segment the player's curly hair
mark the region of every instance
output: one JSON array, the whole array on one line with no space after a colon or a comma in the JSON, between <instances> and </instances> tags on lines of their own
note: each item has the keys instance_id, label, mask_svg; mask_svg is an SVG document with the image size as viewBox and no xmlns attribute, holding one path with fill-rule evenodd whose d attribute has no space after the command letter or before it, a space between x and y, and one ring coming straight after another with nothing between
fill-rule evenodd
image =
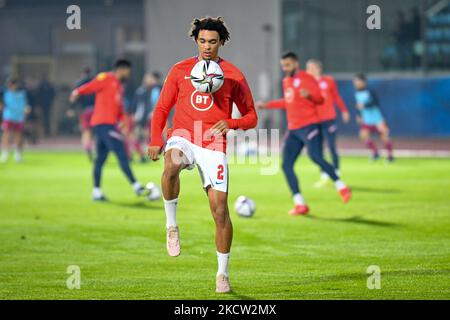
<instances>
[{"instance_id":1,"label":"player's curly hair","mask_svg":"<svg viewBox=\"0 0 450 320\"><path fill-rule=\"evenodd\" d=\"M193 20L191 24L191 28L189 32L189 36L197 40L200 31L202 30L217 31L219 35L221 43L224 45L226 42L230 40L230 34L229 30L224 21L222 17L215 18L207 16L199 19L197 18Z\"/></svg>"}]
</instances>

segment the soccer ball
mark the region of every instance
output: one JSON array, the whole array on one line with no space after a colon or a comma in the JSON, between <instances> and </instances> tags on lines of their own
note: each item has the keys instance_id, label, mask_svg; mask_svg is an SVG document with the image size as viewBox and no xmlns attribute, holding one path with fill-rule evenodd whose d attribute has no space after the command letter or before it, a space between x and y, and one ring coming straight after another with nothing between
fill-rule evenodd
<instances>
[{"instance_id":1,"label":"soccer ball","mask_svg":"<svg viewBox=\"0 0 450 320\"><path fill-rule=\"evenodd\" d=\"M192 84L197 91L204 93L214 93L218 91L222 86L224 82L224 75L222 70L218 63L208 60L202 60L197 62L191 71L190 79Z\"/></svg>"},{"instance_id":2,"label":"soccer ball","mask_svg":"<svg viewBox=\"0 0 450 320\"><path fill-rule=\"evenodd\" d=\"M248 218L253 216L255 212L256 208L255 202L251 199L247 197L243 196L239 196L235 203L235 210L236 212L239 216Z\"/></svg>"},{"instance_id":3,"label":"soccer ball","mask_svg":"<svg viewBox=\"0 0 450 320\"><path fill-rule=\"evenodd\" d=\"M153 201L159 200L161 197L161 191L159 187L155 184L151 182L147 183L146 187L149 191L149 195L147 196L148 200Z\"/></svg>"}]
</instances>

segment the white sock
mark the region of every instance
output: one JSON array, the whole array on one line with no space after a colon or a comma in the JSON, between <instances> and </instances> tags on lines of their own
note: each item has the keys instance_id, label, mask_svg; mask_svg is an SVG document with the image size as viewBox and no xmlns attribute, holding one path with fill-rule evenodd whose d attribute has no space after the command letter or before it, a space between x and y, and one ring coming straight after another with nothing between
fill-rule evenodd
<instances>
[{"instance_id":1,"label":"white sock","mask_svg":"<svg viewBox=\"0 0 450 320\"><path fill-rule=\"evenodd\" d=\"M324 180L328 180L329 178L328 174L324 172L322 172L321 175L321 179Z\"/></svg>"},{"instance_id":2,"label":"white sock","mask_svg":"<svg viewBox=\"0 0 450 320\"><path fill-rule=\"evenodd\" d=\"M141 187L141 186L140 182L136 181L137 182L134 182L132 186L134 191L137 192Z\"/></svg>"},{"instance_id":3,"label":"white sock","mask_svg":"<svg viewBox=\"0 0 450 320\"><path fill-rule=\"evenodd\" d=\"M305 205L305 201L303 197L300 193L298 193L294 195L293 198L295 205Z\"/></svg>"},{"instance_id":4,"label":"white sock","mask_svg":"<svg viewBox=\"0 0 450 320\"><path fill-rule=\"evenodd\" d=\"M226 275L224 276L228 277L228 265L230 253L225 253L225 254L218 252L217 253L218 263L218 267L217 276L219 276L221 274Z\"/></svg>"},{"instance_id":5,"label":"white sock","mask_svg":"<svg viewBox=\"0 0 450 320\"><path fill-rule=\"evenodd\" d=\"M336 189L339 191L345 188L346 188L346 187L345 183L340 180L337 180L335 183Z\"/></svg>"},{"instance_id":6,"label":"white sock","mask_svg":"<svg viewBox=\"0 0 450 320\"><path fill-rule=\"evenodd\" d=\"M100 188L96 187L94 187L93 192L93 197L95 198L99 198L103 196L103 194Z\"/></svg>"},{"instance_id":7,"label":"white sock","mask_svg":"<svg viewBox=\"0 0 450 320\"><path fill-rule=\"evenodd\" d=\"M176 212L177 208L178 198L171 200L165 200L164 198L164 204L166 216L166 228L172 227L176 227L177 226L176 219Z\"/></svg>"}]
</instances>

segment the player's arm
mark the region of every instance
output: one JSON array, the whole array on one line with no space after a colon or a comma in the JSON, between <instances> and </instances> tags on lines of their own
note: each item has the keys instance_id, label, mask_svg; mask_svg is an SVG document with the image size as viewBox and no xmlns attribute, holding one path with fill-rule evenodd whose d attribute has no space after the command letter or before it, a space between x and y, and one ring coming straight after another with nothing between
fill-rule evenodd
<instances>
[{"instance_id":1,"label":"player's arm","mask_svg":"<svg viewBox=\"0 0 450 320\"><path fill-rule=\"evenodd\" d=\"M105 73L100 73L94 79L75 89L72 92L69 99L71 103L74 103L80 95L87 95L96 93L102 90L107 82L106 79L107 74Z\"/></svg>"},{"instance_id":2,"label":"player's arm","mask_svg":"<svg viewBox=\"0 0 450 320\"><path fill-rule=\"evenodd\" d=\"M262 101L256 103L256 107L258 108L267 109L284 109L285 107L285 100L283 99L274 99L276 100L271 100L266 102L262 102Z\"/></svg>"},{"instance_id":3,"label":"player's arm","mask_svg":"<svg viewBox=\"0 0 450 320\"><path fill-rule=\"evenodd\" d=\"M225 134L230 129L236 129L247 130L256 127L258 119L255 109L254 101L249 87L245 78L243 77L238 81L236 82L232 92L232 98L242 116L240 119L228 119L219 121L215 125L211 127L211 133L214 135L221 135Z\"/></svg>"},{"instance_id":4,"label":"player's arm","mask_svg":"<svg viewBox=\"0 0 450 320\"><path fill-rule=\"evenodd\" d=\"M338 107L341 111L342 113L342 117L344 122L347 123L350 121L350 117L348 109L339 92L336 82L335 82L332 78L330 82L331 88L331 93L333 101Z\"/></svg>"},{"instance_id":5,"label":"player's arm","mask_svg":"<svg viewBox=\"0 0 450 320\"><path fill-rule=\"evenodd\" d=\"M319 105L323 103L324 101L320 88L317 82L313 77L308 75L304 77L303 81L305 82L304 86L300 91L301 95L305 98L313 102L314 104Z\"/></svg>"},{"instance_id":6,"label":"player's arm","mask_svg":"<svg viewBox=\"0 0 450 320\"><path fill-rule=\"evenodd\" d=\"M176 102L178 94L178 90L176 70L172 68L167 77L162 89L151 118L150 123L150 139L148 151L148 156L154 161L158 160L163 144L163 136L162 138L163 131L166 125L169 114Z\"/></svg>"}]
</instances>

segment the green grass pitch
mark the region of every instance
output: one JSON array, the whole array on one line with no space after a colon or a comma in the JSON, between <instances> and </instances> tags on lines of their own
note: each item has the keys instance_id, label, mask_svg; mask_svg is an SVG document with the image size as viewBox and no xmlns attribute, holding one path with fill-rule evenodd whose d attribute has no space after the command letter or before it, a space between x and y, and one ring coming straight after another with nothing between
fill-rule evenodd
<instances>
[{"instance_id":1,"label":"green grass pitch","mask_svg":"<svg viewBox=\"0 0 450 320\"><path fill-rule=\"evenodd\" d=\"M343 205L333 187L318 190L311 187L318 176L318 170L304 157L296 164L305 196L312 210L310 217L289 217L286 212L291 208L291 199L281 171L273 176L262 176L258 165L230 165L230 204L234 226L234 238L230 268L232 294L218 295L214 292L216 267L213 223L197 171L183 172L178 216L183 254L177 258L168 257L165 247L165 219L162 201L152 203L136 198L111 155L104 172L103 183L105 193L113 202L106 204L93 203L90 199L91 185L91 166L82 153L29 153L25 154L25 162L18 165L11 162L0 167L0 299L450 299L450 161L435 159L400 159L393 165L382 163L369 164L366 158L346 158L342 160L344 178L354 190L353 202ZM239 218L232 209L235 199L242 194L253 198L258 206L256 214L252 219ZM162 163L132 165L140 182L160 181ZM68 265L78 265L81 271L81 289L69 290L66 285ZM381 289L368 290L367 285L367 267L376 264L381 270Z\"/></svg>"}]
</instances>

